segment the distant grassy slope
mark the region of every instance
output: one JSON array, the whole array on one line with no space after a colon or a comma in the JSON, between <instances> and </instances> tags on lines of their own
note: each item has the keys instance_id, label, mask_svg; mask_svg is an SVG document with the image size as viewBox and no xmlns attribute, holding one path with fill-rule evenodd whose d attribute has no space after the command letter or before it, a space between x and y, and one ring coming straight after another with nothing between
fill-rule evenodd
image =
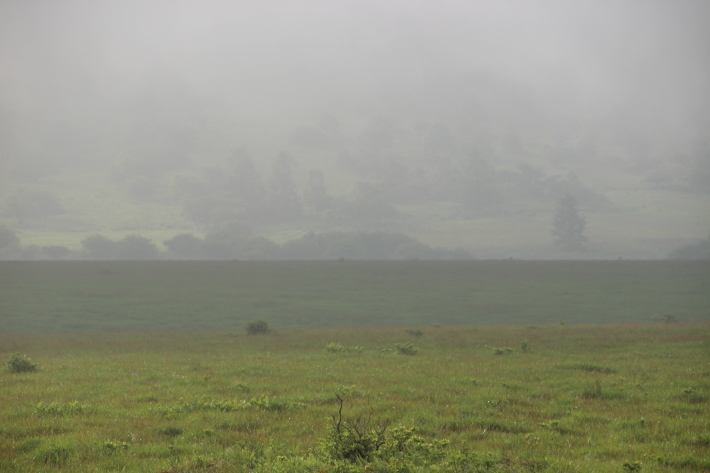
<instances>
[{"instance_id":1,"label":"distant grassy slope","mask_svg":"<svg viewBox=\"0 0 710 473\"><path fill-rule=\"evenodd\" d=\"M644 322L670 312L682 321L710 320L710 264L701 262L639 261L575 262L479 261L463 262L341 262L317 262L0 262L0 333L43 333L77 331L107 331L229 329L241 328L248 320L263 319L275 326L288 327L390 325L473 324L580 323Z\"/></svg>"}]
</instances>

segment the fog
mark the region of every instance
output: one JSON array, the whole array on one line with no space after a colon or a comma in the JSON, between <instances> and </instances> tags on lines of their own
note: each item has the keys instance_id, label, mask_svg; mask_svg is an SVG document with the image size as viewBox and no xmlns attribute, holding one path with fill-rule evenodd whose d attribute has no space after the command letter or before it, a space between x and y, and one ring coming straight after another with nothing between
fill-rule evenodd
<instances>
[{"instance_id":1,"label":"fog","mask_svg":"<svg viewBox=\"0 0 710 473\"><path fill-rule=\"evenodd\" d=\"M0 195L6 202L32 182L56 194L68 214L72 203L37 176L77 176L84 172L113 172L120 163L155 163L147 177L172 182L166 173L201 174L208 166L220 166L238 150L252 161L268 187L273 166L287 162L299 197L306 189L311 171L325 173L325 185L332 196L353 196L357 183L370 182L387 192L393 185L371 175L385 172L376 166L364 171L373 155L399 166L407 179L426 179L428 201L452 200L435 189L436 175L459 173L462 165L444 169L436 162L459 162L475 148L494 169L526 162L545 178L570 172L599 194L608 189L597 186L630 172L661 180L675 190L704 192L708 185L688 177L705 151L710 127L710 3L703 1L442 1L276 1L254 2L214 1L0 1ZM658 235L677 244L707 235L706 223L693 223L685 234ZM324 122L335 117L327 144L307 140L311 129L328 130ZM487 206L478 196L478 209L464 216L511 211L508 205ZM387 129L393 144L373 145L366 133ZM438 145L422 150L411 144L432 136L437 125L441 131ZM421 203L401 196L388 196L401 214L412 214L401 206ZM256 234L264 233L255 218L232 218L249 221ZM108 226L80 225L85 233L96 233ZM4 223L21 229L5 206ZM48 224L27 232L57 230ZM167 192L161 202L179 204ZM692 208L708 208L706 196ZM377 229L403 231L401 227L373 226ZM347 166L342 163L347 155L355 155ZM557 158L571 147L563 163ZM450 247L447 239L432 238ZM582 200L583 209L596 210Z\"/></svg>"}]
</instances>

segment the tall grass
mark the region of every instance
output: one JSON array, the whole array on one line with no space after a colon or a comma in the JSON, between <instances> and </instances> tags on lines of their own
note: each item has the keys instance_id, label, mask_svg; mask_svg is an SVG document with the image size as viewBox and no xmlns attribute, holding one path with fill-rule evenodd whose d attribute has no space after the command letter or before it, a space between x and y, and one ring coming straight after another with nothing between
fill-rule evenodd
<instances>
[{"instance_id":1,"label":"tall grass","mask_svg":"<svg viewBox=\"0 0 710 473\"><path fill-rule=\"evenodd\" d=\"M0 336L0 358L5 359L15 352L25 353L42 368L38 372L0 374L0 471L31 472L48 470L73 471L342 471L464 471L623 471L623 463L640 464L644 471L708 471L710 371L708 367L710 340L708 323L640 325L575 325L418 327L417 356L401 356L394 347L411 343L412 336L404 327L376 328L278 329L257 338L240 332L190 332ZM343 399L343 420L368 419L371 426L386 426L387 457L349 466L332 460L323 447L340 407L338 398ZM362 347L355 356L343 356L323 348L330 344ZM489 347L516 347L525 339L531 348L525 352L515 348L505 356L496 356ZM406 445L399 456L392 453L398 435ZM412 443L430 446L417 451Z\"/></svg>"}]
</instances>

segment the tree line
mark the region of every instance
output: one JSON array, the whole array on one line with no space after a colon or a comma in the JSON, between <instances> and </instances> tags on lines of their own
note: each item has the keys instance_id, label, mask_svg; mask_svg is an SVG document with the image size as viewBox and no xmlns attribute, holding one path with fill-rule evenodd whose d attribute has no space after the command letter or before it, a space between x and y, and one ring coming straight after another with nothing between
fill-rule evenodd
<instances>
[{"instance_id":1,"label":"tree line","mask_svg":"<svg viewBox=\"0 0 710 473\"><path fill-rule=\"evenodd\" d=\"M310 232L299 238L278 244L262 236L246 236L223 231L211 232L202 237L189 233L182 233L164 241L164 250L149 238L134 233L117 240L98 234L88 236L81 241L81 250L72 251L63 246L41 246L32 245L23 247L15 233L5 226L0 226L0 256L4 259L44 259L57 260L72 259L95 260L157 260L161 259L182 260L331 260L336 259L381 260L432 259L442 260L473 259L472 255L463 249L450 249L434 248L404 234L395 232L334 232L318 233Z\"/></svg>"}]
</instances>

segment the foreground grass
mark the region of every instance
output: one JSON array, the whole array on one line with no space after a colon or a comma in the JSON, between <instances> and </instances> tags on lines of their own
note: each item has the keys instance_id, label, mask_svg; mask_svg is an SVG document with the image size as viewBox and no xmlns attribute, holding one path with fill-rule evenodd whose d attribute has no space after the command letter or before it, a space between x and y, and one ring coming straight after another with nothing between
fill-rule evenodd
<instances>
[{"instance_id":1,"label":"foreground grass","mask_svg":"<svg viewBox=\"0 0 710 473\"><path fill-rule=\"evenodd\" d=\"M195 332L0 336L0 356L4 360L16 351L27 355L40 366L38 373L0 373L0 472L75 471L187 472L308 471L510 471L589 472L658 471L710 471L710 325L697 324L486 326L396 328L280 329L265 335L248 336L241 332ZM343 418L351 420L360 415L374 427L389 425L387 432L395 433L398 427L415 427L424 447L405 451L390 458L357 464L335 460L322 443L329 438L339 407L338 396L344 399ZM419 351L411 357L403 354L400 348L410 343Z\"/></svg>"},{"instance_id":2,"label":"foreground grass","mask_svg":"<svg viewBox=\"0 0 710 473\"><path fill-rule=\"evenodd\" d=\"M710 263L670 261L413 261L389 262L323 261L319 262L0 262L0 333L41 333L87 331L199 330L230 330L242 327L247 320L264 319L273 326L286 327L501 324L556 323L561 320L570 323L646 322L669 313L684 322L709 320L710 308Z\"/></svg>"}]
</instances>

